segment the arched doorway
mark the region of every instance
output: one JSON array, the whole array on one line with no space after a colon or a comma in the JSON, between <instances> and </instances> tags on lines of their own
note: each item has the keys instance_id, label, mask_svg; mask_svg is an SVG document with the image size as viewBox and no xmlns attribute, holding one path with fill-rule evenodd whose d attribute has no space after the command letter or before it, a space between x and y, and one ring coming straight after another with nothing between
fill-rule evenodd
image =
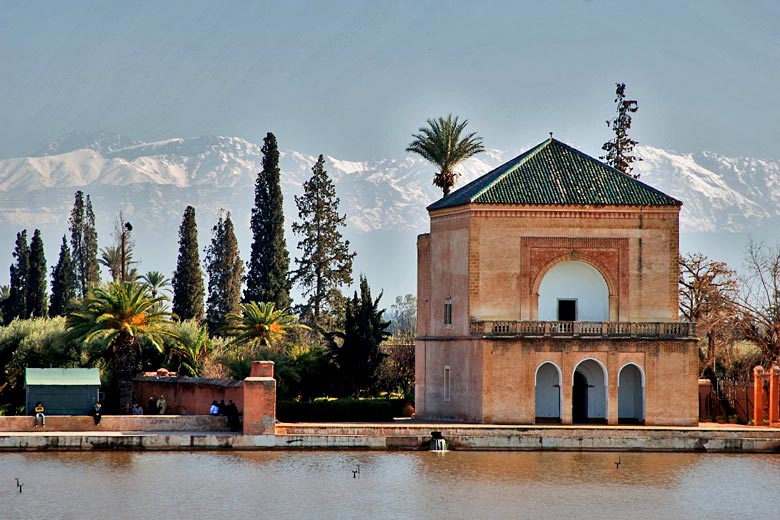
<instances>
[{"instance_id":1,"label":"arched doorway","mask_svg":"<svg viewBox=\"0 0 780 520\"><path fill-rule=\"evenodd\" d=\"M561 400L560 371L554 363L550 362L545 362L539 366L536 372L535 383L535 421L538 423L559 423L561 420Z\"/></svg>"},{"instance_id":2,"label":"arched doorway","mask_svg":"<svg viewBox=\"0 0 780 520\"><path fill-rule=\"evenodd\" d=\"M605 423L607 418L607 391L606 384L607 378L606 371L602 365L593 359L583 360L574 370L572 382L572 422L577 423Z\"/></svg>"},{"instance_id":3,"label":"arched doorway","mask_svg":"<svg viewBox=\"0 0 780 520\"><path fill-rule=\"evenodd\" d=\"M637 365L631 363L624 366L619 373L618 384L618 419L619 423L630 424L638 424L644 422L644 380L643 375L640 369Z\"/></svg>"},{"instance_id":4,"label":"arched doorway","mask_svg":"<svg viewBox=\"0 0 780 520\"><path fill-rule=\"evenodd\" d=\"M601 273L589 264L578 261L568 261L557 264L546 273L539 286L538 313L538 319L542 321L609 321L609 289Z\"/></svg>"}]
</instances>

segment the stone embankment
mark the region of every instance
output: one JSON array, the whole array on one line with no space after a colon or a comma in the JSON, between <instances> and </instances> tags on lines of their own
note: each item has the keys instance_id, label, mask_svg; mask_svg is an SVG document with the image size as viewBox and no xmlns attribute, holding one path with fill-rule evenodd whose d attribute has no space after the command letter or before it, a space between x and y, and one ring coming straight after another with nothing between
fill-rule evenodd
<instances>
[{"instance_id":1,"label":"stone embankment","mask_svg":"<svg viewBox=\"0 0 780 520\"><path fill-rule=\"evenodd\" d=\"M634 451L780 453L780 428L711 425L707 423L697 427L560 426L556 425L515 426L511 425L473 425L400 421L393 423L330 424L276 423L275 434L250 435L226 431L225 417L197 416L105 416L100 425L95 426L90 417L48 417L46 428L34 428L32 417L0 417L0 451L79 450L284 450L318 449L396 450L414 450L427 449L432 431L440 431L452 450L539 451Z\"/></svg>"}]
</instances>

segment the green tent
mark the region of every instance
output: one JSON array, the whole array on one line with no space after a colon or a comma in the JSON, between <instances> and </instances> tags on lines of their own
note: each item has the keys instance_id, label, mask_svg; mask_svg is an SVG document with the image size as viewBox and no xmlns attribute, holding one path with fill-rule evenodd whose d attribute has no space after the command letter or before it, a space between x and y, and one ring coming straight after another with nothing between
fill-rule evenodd
<instances>
[{"instance_id":1,"label":"green tent","mask_svg":"<svg viewBox=\"0 0 780 520\"><path fill-rule=\"evenodd\" d=\"M27 414L32 414L35 404L39 401L43 403L47 415L88 415L95 402L99 400L100 380L99 370L95 368L27 368L25 372L26 408Z\"/></svg>"}]
</instances>

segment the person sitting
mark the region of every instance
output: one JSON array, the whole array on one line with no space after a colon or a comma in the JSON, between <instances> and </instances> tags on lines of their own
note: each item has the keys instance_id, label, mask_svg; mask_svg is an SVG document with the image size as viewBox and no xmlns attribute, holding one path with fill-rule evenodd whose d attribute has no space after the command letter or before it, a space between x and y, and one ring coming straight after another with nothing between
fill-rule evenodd
<instances>
[{"instance_id":1,"label":"person sitting","mask_svg":"<svg viewBox=\"0 0 780 520\"><path fill-rule=\"evenodd\" d=\"M91 415L93 416L94 422L95 425L99 425L100 422L102 417L102 406L100 402L96 402L93 408L92 409Z\"/></svg>"},{"instance_id":2,"label":"person sitting","mask_svg":"<svg viewBox=\"0 0 780 520\"><path fill-rule=\"evenodd\" d=\"M36 404L34 409L35 417L34 421L35 427L38 427L39 418L44 428L45 426L45 408L39 400Z\"/></svg>"},{"instance_id":3,"label":"person sitting","mask_svg":"<svg viewBox=\"0 0 780 520\"><path fill-rule=\"evenodd\" d=\"M132 414L135 415L143 415L143 409L138 402L137 402L133 404L132 410Z\"/></svg>"},{"instance_id":4,"label":"person sitting","mask_svg":"<svg viewBox=\"0 0 780 520\"><path fill-rule=\"evenodd\" d=\"M209 414L212 415L219 415L219 409L218 404L216 400L214 400L211 405L210 407Z\"/></svg>"}]
</instances>

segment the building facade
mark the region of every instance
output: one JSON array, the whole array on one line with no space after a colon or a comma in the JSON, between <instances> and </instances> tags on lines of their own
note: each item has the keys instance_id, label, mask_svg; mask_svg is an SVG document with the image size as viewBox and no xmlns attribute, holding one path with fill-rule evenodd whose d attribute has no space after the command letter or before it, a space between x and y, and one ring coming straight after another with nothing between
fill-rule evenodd
<instances>
[{"instance_id":1,"label":"building facade","mask_svg":"<svg viewBox=\"0 0 780 520\"><path fill-rule=\"evenodd\" d=\"M429 206L430 232L418 237L418 324L416 344L416 407L418 416L486 423L577 423L693 425L698 421L697 379L698 348L694 325L678 322L678 275L680 202L552 138Z\"/></svg>"}]
</instances>

